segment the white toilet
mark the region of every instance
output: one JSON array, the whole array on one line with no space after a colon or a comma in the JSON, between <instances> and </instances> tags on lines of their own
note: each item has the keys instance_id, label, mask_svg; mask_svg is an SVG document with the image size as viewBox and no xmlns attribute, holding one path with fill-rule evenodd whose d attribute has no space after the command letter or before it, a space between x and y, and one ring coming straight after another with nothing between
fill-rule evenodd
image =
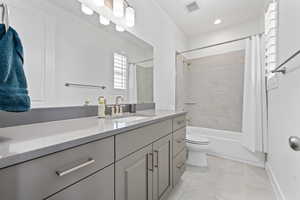
<instances>
[{"instance_id":1,"label":"white toilet","mask_svg":"<svg viewBox=\"0 0 300 200\"><path fill-rule=\"evenodd\" d=\"M207 154L210 142L207 138L200 136L200 133L188 131L186 141L187 143L188 153L189 151L188 156L187 164L189 165L201 167L208 167L207 156Z\"/></svg>"}]
</instances>

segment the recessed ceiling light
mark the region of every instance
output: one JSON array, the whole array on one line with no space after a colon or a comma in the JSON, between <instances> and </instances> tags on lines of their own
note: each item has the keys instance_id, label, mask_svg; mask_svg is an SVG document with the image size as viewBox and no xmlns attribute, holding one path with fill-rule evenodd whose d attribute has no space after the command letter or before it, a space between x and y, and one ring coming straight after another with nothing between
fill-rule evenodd
<instances>
[{"instance_id":1,"label":"recessed ceiling light","mask_svg":"<svg viewBox=\"0 0 300 200\"><path fill-rule=\"evenodd\" d=\"M215 25L221 24L222 22L222 20L220 19L216 19L214 22Z\"/></svg>"}]
</instances>

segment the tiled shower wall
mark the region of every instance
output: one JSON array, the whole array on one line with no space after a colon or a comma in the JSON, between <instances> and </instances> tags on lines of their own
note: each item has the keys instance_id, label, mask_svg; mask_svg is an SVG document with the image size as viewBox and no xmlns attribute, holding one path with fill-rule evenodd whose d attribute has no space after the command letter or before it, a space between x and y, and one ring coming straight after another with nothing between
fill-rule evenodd
<instances>
[{"instance_id":1,"label":"tiled shower wall","mask_svg":"<svg viewBox=\"0 0 300 200\"><path fill-rule=\"evenodd\" d=\"M189 60L184 73L186 97L185 100L185 109L189 112L188 116L190 123L190 125L221 130L225 130L241 132L242 124L243 92L244 61L245 51L237 51Z\"/></svg>"}]
</instances>

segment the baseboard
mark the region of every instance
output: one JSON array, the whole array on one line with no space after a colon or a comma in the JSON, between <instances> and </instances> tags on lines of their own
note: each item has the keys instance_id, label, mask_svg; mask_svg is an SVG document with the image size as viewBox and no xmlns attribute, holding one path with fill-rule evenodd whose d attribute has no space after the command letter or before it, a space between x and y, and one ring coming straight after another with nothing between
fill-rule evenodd
<instances>
[{"instance_id":1,"label":"baseboard","mask_svg":"<svg viewBox=\"0 0 300 200\"><path fill-rule=\"evenodd\" d=\"M277 180L276 177L273 172L272 167L268 164L270 163L266 163L266 171L272 186L274 193L276 197L276 200L286 200L286 199Z\"/></svg>"},{"instance_id":2,"label":"baseboard","mask_svg":"<svg viewBox=\"0 0 300 200\"><path fill-rule=\"evenodd\" d=\"M251 165L256 167L265 168L265 164L261 162L257 162L249 160L247 160L239 158L234 157L219 153L212 152L208 152L208 155L214 156L230 160L246 164Z\"/></svg>"},{"instance_id":3,"label":"baseboard","mask_svg":"<svg viewBox=\"0 0 300 200\"><path fill-rule=\"evenodd\" d=\"M209 146L208 154L240 162L263 168L265 167L265 157L263 153L254 153L249 151L243 146L241 141L243 136L242 133L235 132L231 131L219 130L212 129L200 127L188 127L186 132L196 132L202 136L207 138L212 142Z\"/></svg>"}]
</instances>

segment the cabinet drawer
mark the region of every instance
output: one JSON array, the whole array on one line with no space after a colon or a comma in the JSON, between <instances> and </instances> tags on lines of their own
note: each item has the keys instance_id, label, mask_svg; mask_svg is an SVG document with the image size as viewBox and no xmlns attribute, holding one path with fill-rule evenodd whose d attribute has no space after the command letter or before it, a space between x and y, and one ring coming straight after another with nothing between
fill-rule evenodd
<instances>
[{"instance_id":1,"label":"cabinet drawer","mask_svg":"<svg viewBox=\"0 0 300 200\"><path fill-rule=\"evenodd\" d=\"M174 157L186 147L186 141L185 143L186 133L186 128L182 128L180 129L179 129L175 132L173 134L173 155Z\"/></svg>"},{"instance_id":2,"label":"cabinet drawer","mask_svg":"<svg viewBox=\"0 0 300 200\"><path fill-rule=\"evenodd\" d=\"M186 126L186 115L182 115L173 119L173 131L175 131Z\"/></svg>"},{"instance_id":3,"label":"cabinet drawer","mask_svg":"<svg viewBox=\"0 0 300 200\"><path fill-rule=\"evenodd\" d=\"M184 172L186 168L186 163L185 165L186 159L186 154L187 156L186 148L182 151L174 158L173 163L173 181L174 187L180 180L180 179Z\"/></svg>"},{"instance_id":4,"label":"cabinet drawer","mask_svg":"<svg viewBox=\"0 0 300 200\"><path fill-rule=\"evenodd\" d=\"M114 168L112 164L111 166L110 166L91 176L62 191L47 199L48 200L95 200L99 199L108 200L114 200Z\"/></svg>"},{"instance_id":5,"label":"cabinet drawer","mask_svg":"<svg viewBox=\"0 0 300 200\"><path fill-rule=\"evenodd\" d=\"M94 142L57 153L53 154L18 165L7 168L0 171L0 180L6 180L4 181L0 181L0 188L1 200L40 200L47 197L69 185L113 163L114 159L114 139L113 137Z\"/></svg>"},{"instance_id":6,"label":"cabinet drawer","mask_svg":"<svg viewBox=\"0 0 300 200\"><path fill-rule=\"evenodd\" d=\"M160 138L169 134L172 132L172 120L167 120L162 122L161 122L147 126L131 131L121 134L116 136L116 142L115 140L116 148L116 160L119 160L128 155L155 141Z\"/></svg>"}]
</instances>

